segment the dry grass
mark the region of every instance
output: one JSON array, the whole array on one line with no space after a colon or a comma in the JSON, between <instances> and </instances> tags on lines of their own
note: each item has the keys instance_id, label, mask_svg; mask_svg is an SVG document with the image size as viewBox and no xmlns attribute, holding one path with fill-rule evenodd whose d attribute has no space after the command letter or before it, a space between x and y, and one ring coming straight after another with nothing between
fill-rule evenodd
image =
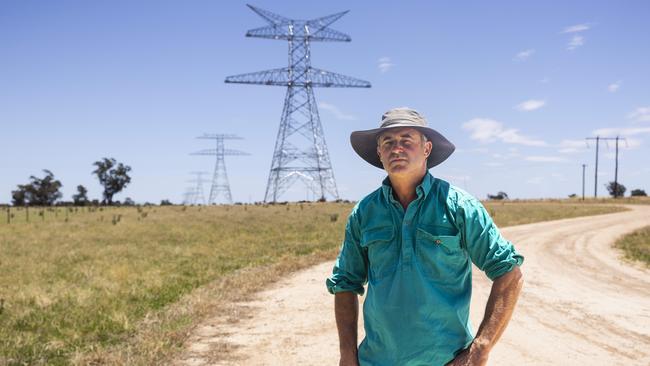
<instances>
[{"instance_id":1,"label":"dry grass","mask_svg":"<svg viewBox=\"0 0 650 366\"><path fill-rule=\"evenodd\" d=\"M44 216L31 214L30 223L24 222L24 211L13 211L12 223L0 222L0 364L163 364L181 349L191 329L212 313L225 312L232 321L243 315L230 305L276 280L278 276L334 257L342 239L346 217L352 204L316 204L261 206L106 208L100 210L44 211ZM608 212L617 208L561 202L486 203L500 227L520 223L523 217L529 222Z\"/></svg>"},{"instance_id":2,"label":"dry grass","mask_svg":"<svg viewBox=\"0 0 650 366\"><path fill-rule=\"evenodd\" d=\"M615 247L623 250L626 258L643 263L646 267L650 268L650 226L647 226L623 237L616 242Z\"/></svg>"}]
</instances>

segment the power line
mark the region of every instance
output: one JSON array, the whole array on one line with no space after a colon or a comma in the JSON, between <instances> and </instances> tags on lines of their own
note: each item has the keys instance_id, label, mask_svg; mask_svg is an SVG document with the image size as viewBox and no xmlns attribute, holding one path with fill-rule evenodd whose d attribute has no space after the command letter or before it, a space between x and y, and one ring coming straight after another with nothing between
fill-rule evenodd
<instances>
[{"instance_id":1,"label":"power line","mask_svg":"<svg viewBox=\"0 0 650 366\"><path fill-rule=\"evenodd\" d=\"M587 142L590 140L595 140L596 142L595 174L594 193L594 197L597 198L598 178L598 167L599 145L599 141L603 140L604 141L616 140L616 148L615 171L615 185L614 187L615 191L614 197L616 198L618 194L618 183L617 179L618 173L618 151L619 147L618 140L625 140L625 138L621 138L618 136L614 138L612 137L600 137L599 135L595 137L590 137L586 138Z\"/></svg>"},{"instance_id":2,"label":"power line","mask_svg":"<svg viewBox=\"0 0 650 366\"><path fill-rule=\"evenodd\" d=\"M270 85L287 87L283 111L277 137L264 200L274 202L292 185L297 181L301 181L310 190L324 200L326 193L338 200L338 192L313 91L313 87L360 87L367 88L371 86L369 82L312 67L310 49L312 41L336 41L347 42L351 40L348 35L328 27L334 22L347 13L348 11L310 20L302 20L290 19L262 9L248 5L250 9L263 18L270 25L247 31L246 36L288 41L289 67L231 76L225 79L226 83Z\"/></svg>"}]
</instances>

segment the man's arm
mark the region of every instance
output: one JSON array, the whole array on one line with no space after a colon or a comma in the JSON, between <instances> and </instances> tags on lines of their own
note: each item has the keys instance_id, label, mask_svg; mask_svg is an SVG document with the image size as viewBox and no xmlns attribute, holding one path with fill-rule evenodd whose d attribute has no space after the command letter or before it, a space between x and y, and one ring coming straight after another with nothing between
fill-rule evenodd
<instances>
[{"instance_id":1,"label":"man's arm","mask_svg":"<svg viewBox=\"0 0 650 366\"><path fill-rule=\"evenodd\" d=\"M358 366L357 345L358 319L359 305L356 293L347 291L341 292L335 294L335 314L339 337L340 347L340 366Z\"/></svg>"},{"instance_id":2,"label":"man's arm","mask_svg":"<svg viewBox=\"0 0 650 366\"><path fill-rule=\"evenodd\" d=\"M515 266L512 270L499 277L494 280L486 307L484 317L473 343L467 349L456 356L447 366L476 365L486 365L489 353L496 343L504 331L511 317L523 285L523 276L519 266Z\"/></svg>"}]
</instances>

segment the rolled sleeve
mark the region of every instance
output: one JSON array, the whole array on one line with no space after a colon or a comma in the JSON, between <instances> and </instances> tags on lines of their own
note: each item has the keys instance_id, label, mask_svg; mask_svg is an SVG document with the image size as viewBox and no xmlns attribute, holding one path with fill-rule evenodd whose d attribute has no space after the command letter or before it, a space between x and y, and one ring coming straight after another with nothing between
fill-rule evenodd
<instances>
[{"instance_id":1,"label":"rolled sleeve","mask_svg":"<svg viewBox=\"0 0 650 366\"><path fill-rule=\"evenodd\" d=\"M364 286L367 281L367 276L368 262L366 250L360 246L360 232L355 209L349 216L345 232L345 238L333 269L332 274L326 281L326 285L329 292L333 294L340 292L351 291L363 296L364 290Z\"/></svg>"},{"instance_id":2,"label":"rolled sleeve","mask_svg":"<svg viewBox=\"0 0 650 366\"><path fill-rule=\"evenodd\" d=\"M472 262L480 269L485 272L488 277L493 280L512 270L516 266L523 264L524 257L516 251L512 243L504 238L483 205L477 199L468 199L461 204L461 215L459 218L463 224L462 233L464 236L464 242L471 258Z\"/></svg>"}]
</instances>

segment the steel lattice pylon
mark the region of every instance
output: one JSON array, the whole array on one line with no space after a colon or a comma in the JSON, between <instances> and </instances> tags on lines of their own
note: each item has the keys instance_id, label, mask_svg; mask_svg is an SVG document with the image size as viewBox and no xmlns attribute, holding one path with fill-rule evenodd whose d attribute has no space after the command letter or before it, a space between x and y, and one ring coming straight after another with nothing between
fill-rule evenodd
<instances>
[{"instance_id":1,"label":"steel lattice pylon","mask_svg":"<svg viewBox=\"0 0 650 366\"><path fill-rule=\"evenodd\" d=\"M210 192L208 202L208 204L212 204L216 202L217 197L222 193L227 204L232 204L232 196L226 170L225 161L224 157L227 155L250 155L248 154L237 150L225 149L224 144L224 140L229 139L242 139L239 137L234 135L222 134L205 134L196 138L203 139L211 139L216 140L216 149L206 149L190 154L193 155L208 155L217 156L216 160ZM197 193L195 189L195 194Z\"/></svg>"},{"instance_id":2,"label":"steel lattice pylon","mask_svg":"<svg viewBox=\"0 0 650 366\"><path fill-rule=\"evenodd\" d=\"M350 36L327 27L347 13L347 11L311 20L299 20L289 19L265 10L247 5L256 13L269 23L269 26L249 30L245 36L289 41L289 67L226 77L225 83L255 84L281 86L288 86L280 126L277 137L265 195L265 202L275 202L295 181L300 180L316 195L325 200L326 193L338 200L338 192L312 87L371 87L369 82L311 67L310 43L316 41L340 41L347 42L351 41Z\"/></svg>"},{"instance_id":3,"label":"steel lattice pylon","mask_svg":"<svg viewBox=\"0 0 650 366\"><path fill-rule=\"evenodd\" d=\"M196 176L197 178L187 181L196 185L188 189L186 201L187 201L187 204L195 205L196 204L206 204L205 196L203 186L204 182L203 175L209 173L202 171L189 172L191 174Z\"/></svg>"}]
</instances>

